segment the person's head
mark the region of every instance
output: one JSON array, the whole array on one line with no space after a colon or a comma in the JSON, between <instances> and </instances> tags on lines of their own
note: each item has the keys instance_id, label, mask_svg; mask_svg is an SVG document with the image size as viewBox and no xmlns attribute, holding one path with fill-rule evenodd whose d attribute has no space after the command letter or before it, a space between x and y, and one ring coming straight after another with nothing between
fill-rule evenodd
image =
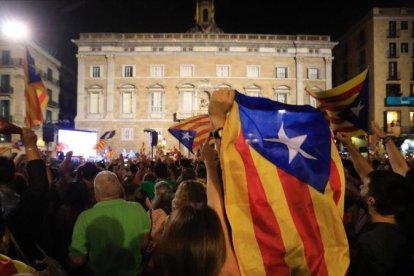
<instances>
[{"instance_id":1,"label":"person's head","mask_svg":"<svg viewBox=\"0 0 414 276\"><path fill-rule=\"evenodd\" d=\"M90 162L87 162L79 168L82 179L89 181L93 181L93 180L97 175L98 173L102 171L101 169L97 167L94 163Z\"/></svg>"},{"instance_id":2,"label":"person's head","mask_svg":"<svg viewBox=\"0 0 414 276\"><path fill-rule=\"evenodd\" d=\"M166 164L162 162L156 162L154 168L154 172L156 177L160 179L167 179L169 175L168 174L168 168Z\"/></svg>"},{"instance_id":3,"label":"person's head","mask_svg":"<svg viewBox=\"0 0 414 276\"><path fill-rule=\"evenodd\" d=\"M171 206L172 200L174 197L174 193L171 187L168 183L164 181L161 181L156 183L154 188L155 190L155 196L152 202L152 207L154 210L159 208L163 209L166 214L170 214L171 212Z\"/></svg>"},{"instance_id":4,"label":"person's head","mask_svg":"<svg viewBox=\"0 0 414 276\"><path fill-rule=\"evenodd\" d=\"M360 193L362 198L367 205L369 210L373 208L377 214L384 215L394 215L405 210L409 198L411 194L411 190L407 184L404 177L396 173L388 171L376 170L378 171L372 171L369 175L369 182L361 186L361 190Z\"/></svg>"},{"instance_id":5,"label":"person's head","mask_svg":"<svg viewBox=\"0 0 414 276\"><path fill-rule=\"evenodd\" d=\"M185 181L180 183L175 194L175 196L172 202L172 211L179 209L187 205L192 205L190 206L196 207L207 204L207 199L206 190L202 183L195 181Z\"/></svg>"},{"instance_id":6,"label":"person's head","mask_svg":"<svg viewBox=\"0 0 414 276\"><path fill-rule=\"evenodd\" d=\"M207 177L206 167L205 167L204 163L199 163L196 168L196 176L197 178L206 179Z\"/></svg>"},{"instance_id":7,"label":"person's head","mask_svg":"<svg viewBox=\"0 0 414 276\"><path fill-rule=\"evenodd\" d=\"M15 175L16 170L14 162L10 159L4 156L0 156L0 184L12 184L10 183L14 181Z\"/></svg>"},{"instance_id":8,"label":"person's head","mask_svg":"<svg viewBox=\"0 0 414 276\"><path fill-rule=\"evenodd\" d=\"M194 169L190 167L191 168L183 168L183 169L180 176L181 179L179 180L184 181L191 180L195 180L196 176Z\"/></svg>"},{"instance_id":9,"label":"person's head","mask_svg":"<svg viewBox=\"0 0 414 276\"><path fill-rule=\"evenodd\" d=\"M156 255L156 265L160 267L162 271L162 275L167 275L171 276L186 275L190 270L192 275L205 275L212 276L218 275L224 263L226 255L226 249L223 231L218 216L215 211L205 205L201 205L198 209L191 206L186 206L171 215L157 248Z\"/></svg>"},{"instance_id":10,"label":"person's head","mask_svg":"<svg viewBox=\"0 0 414 276\"><path fill-rule=\"evenodd\" d=\"M108 171L103 171L98 173L94 181L94 188L96 201L101 201L110 200L118 198L122 196L124 192L122 187L115 173Z\"/></svg>"}]
</instances>

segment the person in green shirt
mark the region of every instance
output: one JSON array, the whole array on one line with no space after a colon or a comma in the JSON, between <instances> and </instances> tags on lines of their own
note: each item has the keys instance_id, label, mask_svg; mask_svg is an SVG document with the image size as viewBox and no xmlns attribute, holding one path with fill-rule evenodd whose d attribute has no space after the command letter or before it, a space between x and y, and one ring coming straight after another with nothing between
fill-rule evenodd
<instances>
[{"instance_id":1,"label":"person in green shirt","mask_svg":"<svg viewBox=\"0 0 414 276\"><path fill-rule=\"evenodd\" d=\"M141 271L141 260L142 256L141 252L145 249L149 240L150 224L148 215L140 204L133 202L128 202L120 197L123 193L123 189L117 177L114 173L107 171L102 171L95 177L94 186L95 196L97 202L94 207L81 213L76 221L69 250L69 254L71 262L74 266L81 266L87 262L88 268L88 275L139 275Z\"/></svg>"}]
</instances>

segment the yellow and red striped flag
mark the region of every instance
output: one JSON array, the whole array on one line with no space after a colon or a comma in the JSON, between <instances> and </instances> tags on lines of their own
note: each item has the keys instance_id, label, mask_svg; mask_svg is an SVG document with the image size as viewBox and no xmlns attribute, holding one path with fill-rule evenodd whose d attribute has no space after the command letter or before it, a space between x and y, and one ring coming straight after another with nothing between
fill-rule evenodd
<instances>
[{"instance_id":1,"label":"yellow and red striped flag","mask_svg":"<svg viewBox=\"0 0 414 276\"><path fill-rule=\"evenodd\" d=\"M193 153L196 153L200 147L206 142L209 137L211 131L211 127L210 120L208 115L199 115L187 119L179 123L174 125L167 130L187 148Z\"/></svg>"},{"instance_id":2,"label":"yellow and red striped flag","mask_svg":"<svg viewBox=\"0 0 414 276\"><path fill-rule=\"evenodd\" d=\"M44 120L43 113L48 103L49 99L46 89L41 79L40 75L37 71L34 62L34 60L30 53L26 47L26 57L23 62L24 63L25 77L25 93L26 115L26 125L29 127L34 127L42 124Z\"/></svg>"},{"instance_id":3,"label":"yellow and red striped flag","mask_svg":"<svg viewBox=\"0 0 414 276\"><path fill-rule=\"evenodd\" d=\"M341 161L324 115L318 110L310 106L298 106L288 105L262 98L249 97L237 92L234 104L223 129L221 148L226 213L231 227L234 247L242 275L345 275L349 264L349 252L347 240L342 221L344 198L344 175Z\"/></svg>"},{"instance_id":4,"label":"yellow and red striped flag","mask_svg":"<svg viewBox=\"0 0 414 276\"><path fill-rule=\"evenodd\" d=\"M94 147L93 148L93 149L98 150L102 150L107 143L107 141L102 139L99 139L96 143Z\"/></svg>"},{"instance_id":5,"label":"yellow and red striped flag","mask_svg":"<svg viewBox=\"0 0 414 276\"><path fill-rule=\"evenodd\" d=\"M369 100L368 95L369 87L368 68L354 78L338 86L326 91L316 92L306 89L306 91L314 97L319 102L319 109L325 112L330 123L330 126L333 132L348 132L356 134L361 134L368 131L369 121Z\"/></svg>"}]
</instances>

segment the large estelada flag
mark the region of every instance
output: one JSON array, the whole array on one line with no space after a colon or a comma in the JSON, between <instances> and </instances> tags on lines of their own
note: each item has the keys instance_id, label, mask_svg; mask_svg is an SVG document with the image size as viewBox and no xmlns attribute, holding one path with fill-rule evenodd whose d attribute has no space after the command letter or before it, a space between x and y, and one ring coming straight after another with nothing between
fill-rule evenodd
<instances>
[{"instance_id":1,"label":"large estelada flag","mask_svg":"<svg viewBox=\"0 0 414 276\"><path fill-rule=\"evenodd\" d=\"M223 130L221 146L226 213L232 230L233 243L241 271L243 275L345 275L349 264L349 253L347 240L342 221L344 198L344 175L341 161L332 138L331 132L322 112L310 106L299 106L287 105L264 98L250 97L236 92L235 101Z\"/></svg>"},{"instance_id":2,"label":"large estelada flag","mask_svg":"<svg viewBox=\"0 0 414 276\"><path fill-rule=\"evenodd\" d=\"M211 130L211 126L210 121L208 115L199 115L184 120L172 126L168 130L175 138L193 153L196 153L200 147L208 140Z\"/></svg>"},{"instance_id":3,"label":"large estelada flag","mask_svg":"<svg viewBox=\"0 0 414 276\"><path fill-rule=\"evenodd\" d=\"M335 133L338 132L363 133L368 131L369 123L369 100L368 95L369 87L368 68L352 79L340 85L329 90L318 92L311 91L307 89L306 91L314 97L318 101L320 109L326 112L331 128Z\"/></svg>"},{"instance_id":4,"label":"large estelada flag","mask_svg":"<svg viewBox=\"0 0 414 276\"><path fill-rule=\"evenodd\" d=\"M43 113L48 103L49 99L46 89L41 79L40 75L35 66L34 60L30 53L26 47L26 57L23 62L24 62L25 78L25 93L26 115L26 122L27 126L32 127L38 126L44 122Z\"/></svg>"}]
</instances>

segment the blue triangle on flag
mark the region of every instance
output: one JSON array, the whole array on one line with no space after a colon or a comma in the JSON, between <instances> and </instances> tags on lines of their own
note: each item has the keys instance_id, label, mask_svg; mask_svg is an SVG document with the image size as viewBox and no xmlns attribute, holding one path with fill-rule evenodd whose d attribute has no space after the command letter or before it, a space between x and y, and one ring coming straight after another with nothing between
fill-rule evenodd
<instances>
[{"instance_id":1,"label":"blue triangle on flag","mask_svg":"<svg viewBox=\"0 0 414 276\"><path fill-rule=\"evenodd\" d=\"M196 132L192 130L175 129L171 128L170 127L169 131L173 136L177 138L180 142L181 143L192 152L193 141L194 141L196 134Z\"/></svg>"},{"instance_id":2,"label":"blue triangle on flag","mask_svg":"<svg viewBox=\"0 0 414 276\"><path fill-rule=\"evenodd\" d=\"M360 92L353 102L344 110L337 115L343 120L351 123L355 126L365 131L368 131L369 125L369 108L368 89L369 85L368 74L363 85Z\"/></svg>"}]
</instances>

